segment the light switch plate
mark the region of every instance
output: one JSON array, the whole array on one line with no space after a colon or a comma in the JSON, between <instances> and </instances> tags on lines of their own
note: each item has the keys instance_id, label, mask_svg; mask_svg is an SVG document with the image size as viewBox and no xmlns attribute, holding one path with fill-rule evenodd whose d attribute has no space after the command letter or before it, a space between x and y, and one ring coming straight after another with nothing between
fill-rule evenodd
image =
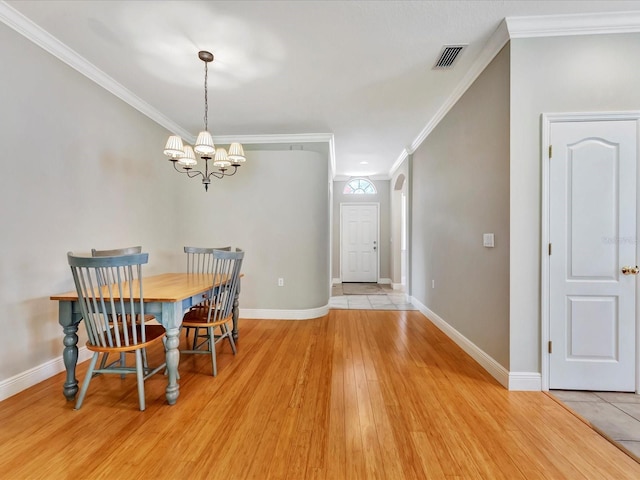
<instances>
[{"instance_id":1,"label":"light switch plate","mask_svg":"<svg viewBox=\"0 0 640 480\"><path fill-rule=\"evenodd\" d=\"M494 234L492 233L486 233L484 234L483 235L483 246L486 247L490 247L490 248L494 247Z\"/></svg>"}]
</instances>

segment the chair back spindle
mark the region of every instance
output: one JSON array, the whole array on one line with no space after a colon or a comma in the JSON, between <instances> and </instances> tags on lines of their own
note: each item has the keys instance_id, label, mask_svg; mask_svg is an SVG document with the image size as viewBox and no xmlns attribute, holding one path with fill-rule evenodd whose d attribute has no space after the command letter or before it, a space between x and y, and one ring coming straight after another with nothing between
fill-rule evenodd
<instances>
[{"instance_id":1,"label":"chair back spindle","mask_svg":"<svg viewBox=\"0 0 640 480\"><path fill-rule=\"evenodd\" d=\"M187 259L187 273L210 273L213 267L213 253L215 250L228 251L232 250L230 246L224 247L197 247L185 246L184 249Z\"/></svg>"}]
</instances>

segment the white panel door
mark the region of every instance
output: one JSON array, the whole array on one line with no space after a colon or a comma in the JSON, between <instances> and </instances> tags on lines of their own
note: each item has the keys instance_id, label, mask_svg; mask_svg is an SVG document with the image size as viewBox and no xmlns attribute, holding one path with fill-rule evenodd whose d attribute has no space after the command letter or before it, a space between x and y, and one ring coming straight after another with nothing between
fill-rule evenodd
<instances>
[{"instance_id":1,"label":"white panel door","mask_svg":"<svg viewBox=\"0 0 640 480\"><path fill-rule=\"evenodd\" d=\"M623 266L636 267L636 255L637 123L633 121L582 121L553 123L550 132L552 151L549 167L549 226L551 249L549 260L549 329L552 351L549 357L549 388L566 389L616 391L635 391L636 307L636 276L623 274Z\"/></svg>"},{"instance_id":2,"label":"white panel door","mask_svg":"<svg viewBox=\"0 0 640 480\"><path fill-rule=\"evenodd\" d=\"M378 278L378 205L366 204L342 204L341 209L342 273L342 282L377 282Z\"/></svg>"}]
</instances>

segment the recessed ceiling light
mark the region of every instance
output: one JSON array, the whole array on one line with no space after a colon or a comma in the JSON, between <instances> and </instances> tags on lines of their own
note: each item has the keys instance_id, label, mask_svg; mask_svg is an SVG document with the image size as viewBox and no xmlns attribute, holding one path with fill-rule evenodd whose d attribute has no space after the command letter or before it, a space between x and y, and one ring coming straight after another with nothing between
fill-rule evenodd
<instances>
[{"instance_id":1,"label":"recessed ceiling light","mask_svg":"<svg viewBox=\"0 0 640 480\"><path fill-rule=\"evenodd\" d=\"M361 161L360 164L362 165L366 165L369 163L366 161Z\"/></svg>"}]
</instances>

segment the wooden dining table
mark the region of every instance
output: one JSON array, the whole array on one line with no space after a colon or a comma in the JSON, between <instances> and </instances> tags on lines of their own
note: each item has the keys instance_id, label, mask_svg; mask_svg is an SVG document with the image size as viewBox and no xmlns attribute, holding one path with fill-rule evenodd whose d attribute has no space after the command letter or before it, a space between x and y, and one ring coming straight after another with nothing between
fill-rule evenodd
<instances>
[{"instance_id":1,"label":"wooden dining table","mask_svg":"<svg viewBox=\"0 0 640 480\"><path fill-rule=\"evenodd\" d=\"M175 404L179 395L178 375L179 353L179 336L183 315L189 308L202 302L207 299L214 285L213 276L209 274L179 273L167 273L143 278L144 314L153 314L166 330L166 362L168 377L166 392L167 401L171 405ZM78 357L78 327L82 319L77 292L73 291L57 295L52 295L50 299L59 302L59 321L64 333L63 346L63 360L66 371L66 380L63 387L63 393L67 400L73 400L78 392L78 382L75 376ZM233 339L238 342L238 300L240 288L238 287L233 306Z\"/></svg>"}]
</instances>

